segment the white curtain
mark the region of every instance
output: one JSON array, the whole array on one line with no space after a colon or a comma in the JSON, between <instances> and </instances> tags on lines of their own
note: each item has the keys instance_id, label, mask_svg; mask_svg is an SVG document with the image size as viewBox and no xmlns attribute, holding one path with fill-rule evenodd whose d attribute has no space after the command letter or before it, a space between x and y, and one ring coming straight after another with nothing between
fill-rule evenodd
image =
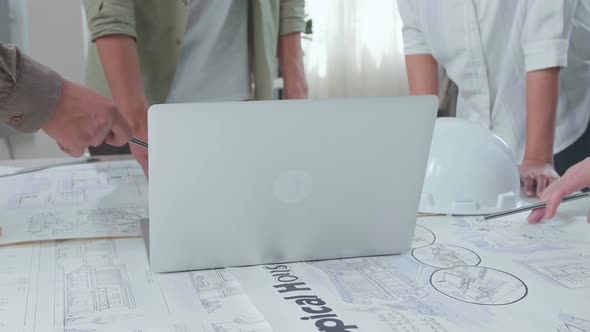
<instances>
[{"instance_id":1,"label":"white curtain","mask_svg":"<svg viewBox=\"0 0 590 332\"><path fill-rule=\"evenodd\" d=\"M402 24L398 11L396 0L306 0L306 9L313 22L313 34L310 40L304 40L305 61L310 97L319 98L354 96L387 96L404 95L408 93L408 88L403 51Z\"/></svg>"}]
</instances>

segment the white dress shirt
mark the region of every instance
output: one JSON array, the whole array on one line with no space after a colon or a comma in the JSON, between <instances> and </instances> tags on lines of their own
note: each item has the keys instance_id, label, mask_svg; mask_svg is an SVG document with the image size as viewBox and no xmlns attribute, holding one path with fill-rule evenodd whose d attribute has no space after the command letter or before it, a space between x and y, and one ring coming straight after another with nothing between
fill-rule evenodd
<instances>
[{"instance_id":1,"label":"white dress shirt","mask_svg":"<svg viewBox=\"0 0 590 332\"><path fill-rule=\"evenodd\" d=\"M562 151L578 139L586 129L590 116L590 0L398 0L400 13L404 24L403 33L406 54L431 54L445 70L458 87L457 116L479 124L491 130L509 145L517 162L524 156L526 128L526 72L555 67L563 67L560 76L560 86L554 147L554 153Z\"/></svg>"}]
</instances>

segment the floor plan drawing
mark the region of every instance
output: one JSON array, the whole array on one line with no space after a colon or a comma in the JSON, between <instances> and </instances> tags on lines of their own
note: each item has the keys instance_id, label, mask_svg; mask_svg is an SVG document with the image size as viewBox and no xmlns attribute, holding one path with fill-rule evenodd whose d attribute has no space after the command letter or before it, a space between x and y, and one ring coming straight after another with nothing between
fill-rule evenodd
<instances>
[{"instance_id":1,"label":"floor plan drawing","mask_svg":"<svg viewBox=\"0 0 590 332\"><path fill-rule=\"evenodd\" d=\"M412 248L419 248L429 246L433 244L436 240L436 236L432 231L425 227L421 225L417 224L415 230L413 239Z\"/></svg>"},{"instance_id":2,"label":"floor plan drawing","mask_svg":"<svg viewBox=\"0 0 590 332\"><path fill-rule=\"evenodd\" d=\"M46 291L39 295L30 310L34 310L37 314L29 315L36 327L61 326L66 330L103 332L120 331L173 331L175 321L167 303L167 298L148 266L145 248L141 238L69 240L46 242L42 255L40 271L40 287ZM41 327L27 332L44 331Z\"/></svg>"},{"instance_id":3,"label":"floor plan drawing","mask_svg":"<svg viewBox=\"0 0 590 332\"><path fill-rule=\"evenodd\" d=\"M308 264L323 271L330 279L344 301L353 304L372 304L380 301L385 301L427 297L428 293L424 289L433 270L413 260L407 256L380 257L362 258L341 260L313 262ZM398 267L393 270L393 266Z\"/></svg>"},{"instance_id":4,"label":"floor plan drawing","mask_svg":"<svg viewBox=\"0 0 590 332\"><path fill-rule=\"evenodd\" d=\"M169 308L176 320L181 321L189 320L193 317L206 317L201 321L203 328L208 332L231 331L266 332L271 328L265 319L251 302L234 276L227 269L216 269L214 270L206 270L166 274L157 274L156 278L163 292L166 296Z\"/></svg>"},{"instance_id":5,"label":"floor plan drawing","mask_svg":"<svg viewBox=\"0 0 590 332\"><path fill-rule=\"evenodd\" d=\"M28 237L23 236L23 240L27 241L36 240L63 239L93 237L141 236L140 220L148 217L148 212L146 208L142 207L121 207L119 208L107 208L85 209L66 211L43 212L32 215L22 227L27 227L22 231L29 234ZM10 227L12 230L10 235L15 232L13 227ZM8 239L2 239L2 243ZM10 221L16 223L20 221Z\"/></svg>"},{"instance_id":6,"label":"floor plan drawing","mask_svg":"<svg viewBox=\"0 0 590 332\"><path fill-rule=\"evenodd\" d=\"M468 218L437 216L418 219L411 250L405 254L158 274L150 269L144 242L139 233L139 221L148 217L147 181L135 161L68 166L0 179L0 313L0 332L286 332L319 331L329 331L330 323L359 326L349 331L402 332L525 331L590 332L590 311L586 310L590 297L590 230L584 216L570 216L562 209L554 221L530 225L519 216L483 222Z\"/></svg>"},{"instance_id":7,"label":"floor plan drawing","mask_svg":"<svg viewBox=\"0 0 590 332\"><path fill-rule=\"evenodd\" d=\"M236 279L228 270L223 269L188 272L190 278L193 286L203 307L209 316L208 319L214 332L271 332L270 326L265 319L251 303Z\"/></svg>"},{"instance_id":8,"label":"floor plan drawing","mask_svg":"<svg viewBox=\"0 0 590 332\"><path fill-rule=\"evenodd\" d=\"M57 264L63 272L63 277L65 308L65 326L74 326L80 322L102 324L119 318L128 319L133 316L133 312L136 307L134 295L130 284L126 265L117 263L117 252L114 242L105 240L101 241L61 242L56 243ZM115 311L117 314L109 314L109 311Z\"/></svg>"},{"instance_id":9,"label":"floor plan drawing","mask_svg":"<svg viewBox=\"0 0 590 332\"><path fill-rule=\"evenodd\" d=\"M481 258L474 252L466 248L454 245L442 244L435 244L425 247L413 249L411 253L414 258L420 262L426 265L437 268L443 268L461 266L476 266L481 263Z\"/></svg>"},{"instance_id":10,"label":"floor plan drawing","mask_svg":"<svg viewBox=\"0 0 590 332\"><path fill-rule=\"evenodd\" d=\"M558 257L524 261L520 263L539 275L543 278L553 283L569 289L590 288L590 255L584 256L581 255L573 257Z\"/></svg>"},{"instance_id":11,"label":"floor plan drawing","mask_svg":"<svg viewBox=\"0 0 590 332\"><path fill-rule=\"evenodd\" d=\"M480 220L476 218L456 218L456 225L460 230L464 239L481 249L501 252L524 253L562 249L565 245L555 240L560 238L562 232L558 227L553 225L545 225L545 227L536 227L523 221L517 221L510 219L497 219L492 223Z\"/></svg>"},{"instance_id":12,"label":"floor plan drawing","mask_svg":"<svg viewBox=\"0 0 590 332\"><path fill-rule=\"evenodd\" d=\"M408 315L402 311L389 311L391 312L381 313L376 318L386 323L392 332L403 332L426 331L447 332L451 332L453 329L443 322L438 317L426 316L421 316L417 317L413 315Z\"/></svg>"},{"instance_id":13,"label":"floor plan drawing","mask_svg":"<svg viewBox=\"0 0 590 332\"><path fill-rule=\"evenodd\" d=\"M237 295L240 293L239 284L227 270L223 269L218 269L214 270L210 270L191 272L188 273L191 279L192 284L199 296L201 302L206 311L210 314L221 308L223 299L230 296Z\"/></svg>"},{"instance_id":14,"label":"floor plan drawing","mask_svg":"<svg viewBox=\"0 0 590 332\"><path fill-rule=\"evenodd\" d=\"M259 315L250 317L246 316L238 317L234 320L229 322L220 322L212 323L212 327L215 332L272 332L272 329L266 320Z\"/></svg>"},{"instance_id":15,"label":"floor plan drawing","mask_svg":"<svg viewBox=\"0 0 590 332\"><path fill-rule=\"evenodd\" d=\"M518 278L508 273L495 269L479 266L464 266L462 267L454 267L441 269L432 274L431 281L432 287L442 294L462 302L481 305L505 305L512 304L521 300L528 294L528 287Z\"/></svg>"},{"instance_id":16,"label":"floor plan drawing","mask_svg":"<svg viewBox=\"0 0 590 332\"><path fill-rule=\"evenodd\" d=\"M559 319L561 323L557 328L557 332L590 332L590 314L588 319L584 319L566 314L560 312Z\"/></svg>"},{"instance_id":17,"label":"floor plan drawing","mask_svg":"<svg viewBox=\"0 0 590 332\"><path fill-rule=\"evenodd\" d=\"M96 163L58 167L18 176L0 179L0 197L4 198L5 208L15 210L72 208L74 206L84 207L103 206L117 206L129 204L147 204L148 193L148 185L140 167L134 160L109 163Z\"/></svg>"},{"instance_id":18,"label":"floor plan drawing","mask_svg":"<svg viewBox=\"0 0 590 332\"><path fill-rule=\"evenodd\" d=\"M38 242L34 244L5 247L0 247L0 332L28 332L30 327L30 323L27 319L27 308L37 295L37 274L40 257L40 246Z\"/></svg>"}]
</instances>

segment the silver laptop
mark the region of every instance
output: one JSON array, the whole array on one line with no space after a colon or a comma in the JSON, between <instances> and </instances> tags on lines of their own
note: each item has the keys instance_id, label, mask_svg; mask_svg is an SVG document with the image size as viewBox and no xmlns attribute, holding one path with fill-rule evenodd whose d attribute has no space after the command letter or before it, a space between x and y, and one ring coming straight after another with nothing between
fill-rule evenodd
<instances>
[{"instance_id":1,"label":"silver laptop","mask_svg":"<svg viewBox=\"0 0 590 332\"><path fill-rule=\"evenodd\" d=\"M410 249L438 103L437 97L418 97L183 104L154 105L149 111L150 221L144 228L151 268L156 272L166 272L236 266L402 253Z\"/></svg>"}]
</instances>

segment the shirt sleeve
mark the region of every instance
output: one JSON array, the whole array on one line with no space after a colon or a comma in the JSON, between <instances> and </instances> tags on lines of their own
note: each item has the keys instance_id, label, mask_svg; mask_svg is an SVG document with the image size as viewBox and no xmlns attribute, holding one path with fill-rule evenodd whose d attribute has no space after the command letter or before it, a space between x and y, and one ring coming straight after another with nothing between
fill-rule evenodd
<instances>
[{"instance_id":1,"label":"shirt sleeve","mask_svg":"<svg viewBox=\"0 0 590 332\"><path fill-rule=\"evenodd\" d=\"M279 33L282 35L295 32L305 32L305 0L280 0L280 27Z\"/></svg>"},{"instance_id":2,"label":"shirt sleeve","mask_svg":"<svg viewBox=\"0 0 590 332\"><path fill-rule=\"evenodd\" d=\"M118 34L127 35L137 39L135 15L135 6L133 0L83 0L83 4L92 41L104 36ZM168 2L173 0L164 0Z\"/></svg>"},{"instance_id":3,"label":"shirt sleeve","mask_svg":"<svg viewBox=\"0 0 590 332\"><path fill-rule=\"evenodd\" d=\"M431 54L432 52L417 21L415 4L414 0L398 0L398 10L403 23L402 31L404 44L404 52L406 55L419 54Z\"/></svg>"},{"instance_id":4,"label":"shirt sleeve","mask_svg":"<svg viewBox=\"0 0 590 332\"><path fill-rule=\"evenodd\" d=\"M62 79L57 73L27 57L16 47L0 44L0 121L6 125L18 131L31 133L40 129L43 124L51 114L61 95Z\"/></svg>"},{"instance_id":5,"label":"shirt sleeve","mask_svg":"<svg viewBox=\"0 0 590 332\"><path fill-rule=\"evenodd\" d=\"M563 67L567 66L567 59L569 46L569 42L572 26L574 5L578 2L569 0L528 0L526 3L524 25L521 37L521 44L525 59L525 68L527 72L555 67Z\"/></svg>"}]
</instances>

